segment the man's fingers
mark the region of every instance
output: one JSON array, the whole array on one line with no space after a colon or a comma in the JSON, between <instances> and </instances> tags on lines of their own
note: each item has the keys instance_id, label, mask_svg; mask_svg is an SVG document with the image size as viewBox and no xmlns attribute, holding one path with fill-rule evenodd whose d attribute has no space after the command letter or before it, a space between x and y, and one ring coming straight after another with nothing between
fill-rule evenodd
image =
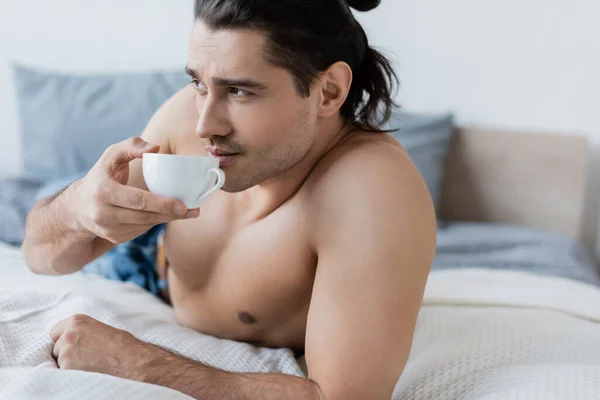
<instances>
[{"instance_id":1,"label":"man's fingers","mask_svg":"<svg viewBox=\"0 0 600 400\"><path fill-rule=\"evenodd\" d=\"M58 359L61 349L67 344L66 341L65 335L61 335L55 342L53 346L52 352L53 358Z\"/></svg>"},{"instance_id":2,"label":"man's fingers","mask_svg":"<svg viewBox=\"0 0 600 400\"><path fill-rule=\"evenodd\" d=\"M74 350L73 346L65 342L57 353L55 357L58 368L64 370L83 369L74 364L74 361L72 353ZM68 353L72 354L69 358Z\"/></svg>"},{"instance_id":3,"label":"man's fingers","mask_svg":"<svg viewBox=\"0 0 600 400\"><path fill-rule=\"evenodd\" d=\"M109 204L122 208L149 212L174 216L175 217L183 217L187 214L187 209L184 203L178 200L164 197L156 195L148 191L126 185L115 184L114 188L109 191L107 200Z\"/></svg>"},{"instance_id":4,"label":"man's fingers","mask_svg":"<svg viewBox=\"0 0 600 400\"><path fill-rule=\"evenodd\" d=\"M199 213L199 209L193 210L189 210L185 216L176 216L172 214L163 214L151 212L125 209L114 207L114 218L119 224L130 225L133 230L135 226L144 225L154 225L166 223L176 220L197 217Z\"/></svg>"},{"instance_id":5,"label":"man's fingers","mask_svg":"<svg viewBox=\"0 0 600 400\"><path fill-rule=\"evenodd\" d=\"M144 153L155 153L159 151L160 147L157 145L149 143L144 140L140 137L133 137L126 140L110 146L105 152L103 156L103 163L105 167L110 170L118 169L121 165L127 164L137 158L141 158Z\"/></svg>"},{"instance_id":6,"label":"man's fingers","mask_svg":"<svg viewBox=\"0 0 600 400\"><path fill-rule=\"evenodd\" d=\"M69 319L67 318L57 323L50 331L50 336L53 342L57 342L61 335L65 332L67 328L69 323Z\"/></svg>"}]
</instances>

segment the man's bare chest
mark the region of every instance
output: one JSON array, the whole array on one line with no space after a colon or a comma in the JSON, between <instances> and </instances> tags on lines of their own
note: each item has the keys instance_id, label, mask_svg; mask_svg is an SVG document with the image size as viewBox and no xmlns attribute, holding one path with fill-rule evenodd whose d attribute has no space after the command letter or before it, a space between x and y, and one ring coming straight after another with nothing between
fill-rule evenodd
<instances>
[{"instance_id":1,"label":"man's bare chest","mask_svg":"<svg viewBox=\"0 0 600 400\"><path fill-rule=\"evenodd\" d=\"M247 224L241 224L215 209L205 207L197 220L173 223L168 228L165 240L165 245L170 267L169 282L171 299L180 323L202 332L231 339L262 342L269 344L291 346L303 342L306 319L316 268L316 260L307 245L306 228L293 210L276 213L262 220Z\"/></svg>"}]
</instances>

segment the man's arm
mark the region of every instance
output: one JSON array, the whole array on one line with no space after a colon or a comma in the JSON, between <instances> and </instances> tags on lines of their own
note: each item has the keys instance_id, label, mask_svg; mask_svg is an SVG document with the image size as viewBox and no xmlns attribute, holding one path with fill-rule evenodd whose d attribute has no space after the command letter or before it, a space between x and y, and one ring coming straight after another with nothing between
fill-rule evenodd
<instances>
[{"instance_id":1,"label":"man's arm","mask_svg":"<svg viewBox=\"0 0 600 400\"><path fill-rule=\"evenodd\" d=\"M306 358L310 379L318 383L326 400L349 399L382 400L390 398L408 359L412 344L414 331L427 279L435 253L436 239L436 222L433 204L426 185L405 152L393 146L385 148L380 143L372 146L354 150L341 157L315 192L321 193L314 224L317 228L313 237L319 260L307 323Z\"/></svg>"},{"instance_id":2,"label":"man's arm","mask_svg":"<svg viewBox=\"0 0 600 400\"><path fill-rule=\"evenodd\" d=\"M77 180L69 186L52 196L40 200L32 207L27 216L25 237L21 249L27 264L33 272L43 274L58 274L74 272L90 261L112 248L112 243L99 237L84 229L78 224L71 211L75 205L72 194L78 184ZM57 268L57 264L62 264L66 269L62 271Z\"/></svg>"},{"instance_id":3,"label":"man's arm","mask_svg":"<svg viewBox=\"0 0 600 400\"><path fill-rule=\"evenodd\" d=\"M79 179L70 186L53 196L40 200L29 212L26 222L26 231L22 251L27 264L33 272L44 274L63 274L75 272L85 265L113 248L118 241L111 241L88 229L80 223L76 212L98 200L93 197L98 193L83 194L80 185L83 179ZM142 174L141 156L143 152L153 151L170 152L170 138L166 134L190 128L187 126L179 127L186 120L179 115L184 103L195 104L190 96L191 88L186 87L166 102L155 114L149 122L142 136L144 140L155 145L154 150L137 148L143 141L133 141L125 151L130 157L122 161L120 182L112 175L111 166L106 166L106 170L89 172L96 172L94 179L98 182L97 189L101 184L101 180L111 183L117 183L147 191ZM110 189L113 193L119 189L115 184ZM93 187L89 192L97 192ZM123 169L127 169L127 173L123 174ZM143 233L144 229L140 229L139 234Z\"/></svg>"},{"instance_id":4,"label":"man's arm","mask_svg":"<svg viewBox=\"0 0 600 400\"><path fill-rule=\"evenodd\" d=\"M255 373L243 374L225 372L179 356L157 346L140 341L128 332L112 327L85 315L75 315L61 321L52 328L50 336L55 343L52 352L59 368L67 370L81 370L106 374L128 379L159 385L173 389L198 399L227 400L247 399L252 400L272 400L279 399L302 400L322 400L316 383L306 379L287 375Z\"/></svg>"},{"instance_id":5,"label":"man's arm","mask_svg":"<svg viewBox=\"0 0 600 400\"><path fill-rule=\"evenodd\" d=\"M323 400L328 398L321 396L319 388L315 382L302 378L289 375L258 373L232 373L209 367L202 364L173 354L161 348L150 345L147 349L150 353L148 358L153 360L140 370L141 374L137 379L149 383L171 388L197 399L226 400L279 400L283 399L296 400Z\"/></svg>"}]
</instances>

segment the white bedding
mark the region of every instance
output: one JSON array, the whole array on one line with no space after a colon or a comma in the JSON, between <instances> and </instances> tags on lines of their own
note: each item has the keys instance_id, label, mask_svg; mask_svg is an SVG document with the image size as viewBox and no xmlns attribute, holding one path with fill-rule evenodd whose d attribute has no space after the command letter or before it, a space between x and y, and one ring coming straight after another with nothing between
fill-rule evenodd
<instances>
[{"instance_id":1,"label":"white bedding","mask_svg":"<svg viewBox=\"0 0 600 400\"><path fill-rule=\"evenodd\" d=\"M430 275L409 361L392 399L545 399L600 399L600 290L584 284L559 278L542 277L518 272L478 269L460 269L434 272ZM128 330L143 340L152 342L214 366L233 371L277 372L302 376L302 371L289 350L258 349L249 345L208 337L178 326L169 307L133 285L105 281L100 278L76 274L64 277L46 277L33 275L26 268L18 250L0 245L0 395L0 399L182 399L189 397L169 389L87 372L58 370L51 356L51 341L47 333L56 321L75 313L85 313L114 326Z\"/></svg>"}]
</instances>

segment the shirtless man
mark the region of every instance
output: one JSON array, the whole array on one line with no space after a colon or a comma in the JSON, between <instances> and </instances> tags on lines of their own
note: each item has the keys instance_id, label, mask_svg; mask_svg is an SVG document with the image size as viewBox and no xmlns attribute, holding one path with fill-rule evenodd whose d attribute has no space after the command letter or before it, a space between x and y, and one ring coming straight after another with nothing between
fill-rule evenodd
<instances>
[{"instance_id":1,"label":"shirtless man","mask_svg":"<svg viewBox=\"0 0 600 400\"><path fill-rule=\"evenodd\" d=\"M390 113L392 72L386 59L368 45L366 35L343 0L196 0L196 18L190 37L187 69L193 81L165 103L149 123L143 135L111 146L87 175L57 195L40 201L29 214L23 252L30 268L40 274L67 274L77 271L119 243L127 242L160 223L168 223L165 239L170 299L179 323L209 335L270 346L305 350L308 379L276 374L237 374L221 371L181 357L86 316L77 315L58 323L50 333L55 343L53 353L60 368L94 371L165 386L197 398L218 399L389 399L408 358L425 285L435 251L435 215L427 187L403 148L389 135L377 131L377 109ZM140 159L145 151L219 157L227 184L195 210L186 211L181 202L147 192L142 175ZM349 5L362 10L374 8L379 1L351 0Z\"/></svg>"}]
</instances>

